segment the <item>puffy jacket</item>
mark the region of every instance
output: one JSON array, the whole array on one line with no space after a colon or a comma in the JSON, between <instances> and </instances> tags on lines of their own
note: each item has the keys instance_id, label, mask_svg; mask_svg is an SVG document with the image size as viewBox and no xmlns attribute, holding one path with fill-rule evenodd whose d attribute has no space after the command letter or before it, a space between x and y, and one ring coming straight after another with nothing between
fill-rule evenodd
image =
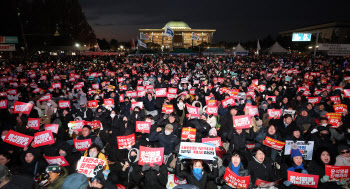
<instances>
[{"instance_id":1,"label":"puffy jacket","mask_svg":"<svg viewBox=\"0 0 350 189\"><path fill-rule=\"evenodd\" d=\"M158 141L159 147L164 147L164 154L167 155L173 152L176 146L179 144L180 140L174 133L169 134L171 135L166 135L163 131L159 133L156 131L155 131L150 134L149 139L151 142L154 141Z\"/></svg>"}]
</instances>

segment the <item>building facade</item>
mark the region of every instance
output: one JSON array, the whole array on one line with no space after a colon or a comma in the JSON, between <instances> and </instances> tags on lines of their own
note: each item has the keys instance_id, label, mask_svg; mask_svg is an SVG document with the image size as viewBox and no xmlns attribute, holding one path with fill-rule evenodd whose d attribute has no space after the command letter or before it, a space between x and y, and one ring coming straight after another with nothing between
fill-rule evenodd
<instances>
[{"instance_id":1,"label":"building facade","mask_svg":"<svg viewBox=\"0 0 350 189\"><path fill-rule=\"evenodd\" d=\"M148 40L144 40L145 43L149 43L151 42L157 44L158 44L163 48L171 49L176 48L188 48L192 46L197 46L204 42L211 43L213 39L213 35L216 30L214 29L191 29L185 22L181 21L170 21L161 29L139 29L140 34L147 34L149 38ZM174 36L173 38L165 36L164 34L165 28L166 26L170 27L174 32ZM199 36L199 40L192 40L192 32L193 32Z\"/></svg>"}]
</instances>

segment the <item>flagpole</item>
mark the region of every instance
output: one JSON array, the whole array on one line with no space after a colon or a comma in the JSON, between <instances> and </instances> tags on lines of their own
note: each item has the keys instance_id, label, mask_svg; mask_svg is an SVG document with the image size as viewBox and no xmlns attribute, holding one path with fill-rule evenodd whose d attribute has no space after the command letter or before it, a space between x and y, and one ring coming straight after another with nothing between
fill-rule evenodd
<instances>
[{"instance_id":1,"label":"flagpole","mask_svg":"<svg viewBox=\"0 0 350 189\"><path fill-rule=\"evenodd\" d=\"M137 36L138 45L137 46L137 55L139 55L139 40Z\"/></svg>"}]
</instances>

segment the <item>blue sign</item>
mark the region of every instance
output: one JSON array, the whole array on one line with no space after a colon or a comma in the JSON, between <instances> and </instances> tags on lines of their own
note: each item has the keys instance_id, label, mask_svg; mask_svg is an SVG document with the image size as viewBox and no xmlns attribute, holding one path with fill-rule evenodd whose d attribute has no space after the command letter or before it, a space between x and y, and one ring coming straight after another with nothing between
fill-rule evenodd
<instances>
[{"instance_id":1,"label":"blue sign","mask_svg":"<svg viewBox=\"0 0 350 189\"><path fill-rule=\"evenodd\" d=\"M0 36L0 43L18 43L18 37L16 36Z\"/></svg>"},{"instance_id":2,"label":"blue sign","mask_svg":"<svg viewBox=\"0 0 350 189\"><path fill-rule=\"evenodd\" d=\"M311 41L311 33L293 33L292 40L293 41Z\"/></svg>"}]
</instances>

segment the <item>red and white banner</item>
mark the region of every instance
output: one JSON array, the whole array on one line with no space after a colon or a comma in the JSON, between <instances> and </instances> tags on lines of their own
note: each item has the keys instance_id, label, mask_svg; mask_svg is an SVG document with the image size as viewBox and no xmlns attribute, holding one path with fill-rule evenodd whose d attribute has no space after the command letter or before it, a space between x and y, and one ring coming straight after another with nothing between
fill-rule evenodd
<instances>
[{"instance_id":1,"label":"red and white banner","mask_svg":"<svg viewBox=\"0 0 350 189\"><path fill-rule=\"evenodd\" d=\"M281 180L281 179L274 182L270 182L259 179L257 179L255 183L255 185L261 188L268 188L272 186L277 185Z\"/></svg>"},{"instance_id":2,"label":"red and white banner","mask_svg":"<svg viewBox=\"0 0 350 189\"><path fill-rule=\"evenodd\" d=\"M349 176L350 166L339 166L325 165L325 175L329 176L329 181L339 181L344 179L349 181L350 175Z\"/></svg>"},{"instance_id":3,"label":"red and white banner","mask_svg":"<svg viewBox=\"0 0 350 189\"><path fill-rule=\"evenodd\" d=\"M0 100L0 109L7 109L7 100Z\"/></svg>"},{"instance_id":4,"label":"red and white banner","mask_svg":"<svg viewBox=\"0 0 350 189\"><path fill-rule=\"evenodd\" d=\"M168 88L168 93L177 94L177 88Z\"/></svg>"},{"instance_id":5,"label":"red and white banner","mask_svg":"<svg viewBox=\"0 0 350 189\"><path fill-rule=\"evenodd\" d=\"M299 173L298 172L288 171L288 181L292 183L294 185L304 187L313 188L317 188L318 183L319 179L319 175L315 175Z\"/></svg>"},{"instance_id":6,"label":"red and white banner","mask_svg":"<svg viewBox=\"0 0 350 189\"><path fill-rule=\"evenodd\" d=\"M316 96L317 96L323 91L321 90L315 90L313 95Z\"/></svg>"},{"instance_id":7,"label":"red and white banner","mask_svg":"<svg viewBox=\"0 0 350 189\"><path fill-rule=\"evenodd\" d=\"M0 97L7 97L7 92L0 92Z\"/></svg>"},{"instance_id":8,"label":"red and white banner","mask_svg":"<svg viewBox=\"0 0 350 189\"><path fill-rule=\"evenodd\" d=\"M57 88L61 89L61 83L53 83L52 86L52 88Z\"/></svg>"},{"instance_id":9,"label":"red and white banner","mask_svg":"<svg viewBox=\"0 0 350 189\"><path fill-rule=\"evenodd\" d=\"M182 129L181 140L185 140L190 139L190 141L194 142L196 138L196 129L194 128L189 127L185 127L183 128Z\"/></svg>"},{"instance_id":10,"label":"red and white banner","mask_svg":"<svg viewBox=\"0 0 350 189\"><path fill-rule=\"evenodd\" d=\"M307 100L308 98L308 103L315 104L319 104L321 101L321 97L308 97Z\"/></svg>"},{"instance_id":11,"label":"red and white banner","mask_svg":"<svg viewBox=\"0 0 350 189\"><path fill-rule=\"evenodd\" d=\"M230 186L232 188L249 188L250 176L241 177L235 174L230 168L226 168L226 170L224 176L225 177L223 177L229 187Z\"/></svg>"},{"instance_id":12,"label":"red and white banner","mask_svg":"<svg viewBox=\"0 0 350 189\"><path fill-rule=\"evenodd\" d=\"M338 96L331 96L330 98L331 102L337 103L341 103L340 97Z\"/></svg>"},{"instance_id":13,"label":"red and white banner","mask_svg":"<svg viewBox=\"0 0 350 189\"><path fill-rule=\"evenodd\" d=\"M137 86L137 91L145 91L145 87L143 86Z\"/></svg>"},{"instance_id":14,"label":"red and white banner","mask_svg":"<svg viewBox=\"0 0 350 189\"><path fill-rule=\"evenodd\" d=\"M260 91L260 92L264 92L266 89L266 85L259 85Z\"/></svg>"},{"instance_id":15,"label":"red and white banner","mask_svg":"<svg viewBox=\"0 0 350 189\"><path fill-rule=\"evenodd\" d=\"M85 121L84 124L87 125L91 126L92 129L96 129L101 128L101 124L100 120L97 120L93 121Z\"/></svg>"},{"instance_id":16,"label":"red and white banner","mask_svg":"<svg viewBox=\"0 0 350 189\"><path fill-rule=\"evenodd\" d=\"M269 117L267 118L270 119L274 119L275 116L277 116L277 120L278 118L279 120L282 115L282 110L280 109L268 109L268 111L267 112Z\"/></svg>"},{"instance_id":17,"label":"red and white banner","mask_svg":"<svg viewBox=\"0 0 350 189\"><path fill-rule=\"evenodd\" d=\"M190 89L189 92L190 95L195 95L196 94L195 91L197 89Z\"/></svg>"},{"instance_id":18,"label":"red and white banner","mask_svg":"<svg viewBox=\"0 0 350 189\"><path fill-rule=\"evenodd\" d=\"M133 133L133 134L125 136L117 136L118 149L126 149L130 146L136 145L135 144L135 133Z\"/></svg>"},{"instance_id":19,"label":"red and white banner","mask_svg":"<svg viewBox=\"0 0 350 189\"><path fill-rule=\"evenodd\" d=\"M283 149L283 148L286 143L287 142L282 142L278 140L276 140L267 136L266 135L265 141L264 139L263 144L267 146L276 150L280 150L279 151Z\"/></svg>"},{"instance_id":20,"label":"red and white banner","mask_svg":"<svg viewBox=\"0 0 350 189\"><path fill-rule=\"evenodd\" d=\"M242 115L240 116L233 116L233 127L236 129L249 129L252 124L251 121L251 117L248 115Z\"/></svg>"},{"instance_id":21,"label":"red and white banner","mask_svg":"<svg viewBox=\"0 0 350 189\"><path fill-rule=\"evenodd\" d=\"M87 157L82 156L80 160L78 162L77 169L78 173L84 174L88 177L94 177L96 176L94 172L95 167L98 165L100 165L105 166L106 162L103 160L97 158Z\"/></svg>"},{"instance_id":22,"label":"red and white banner","mask_svg":"<svg viewBox=\"0 0 350 189\"><path fill-rule=\"evenodd\" d=\"M53 78L53 80L60 80L60 76L58 75L54 75Z\"/></svg>"},{"instance_id":23,"label":"red and white banner","mask_svg":"<svg viewBox=\"0 0 350 189\"><path fill-rule=\"evenodd\" d=\"M265 98L266 100L270 98L272 99L272 103L276 103L276 96L266 96Z\"/></svg>"},{"instance_id":24,"label":"red and white banner","mask_svg":"<svg viewBox=\"0 0 350 189\"><path fill-rule=\"evenodd\" d=\"M217 106L217 100L207 100L206 102L207 106Z\"/></svg>"},{"instance_id":25,"label":"red and white banner","mask_svg":"<svg viewBox=\"0 0 350 189\"><path fill-rule=\"evenodd\" d=\"M248 115L253 116L258 115L259 117L259 111L257 106L247 106L248 110Z\"/></svg>"},{"instance_id":26,"label":"red and white banner","mask_svg":"<svg viewBox=\"0 0 350 189\"><path fill-rule=\"evenodd\" d=\"M52 96L51 94L46 94L40 98L39 101L46 101L51 100Z\"/></svg>"},{"instance_id":27,"label":"red and white banner","mask_svg":"<svg viewBox=\"0 0 350 189\"><path fill-rule=\"evenodd\" d=\"M51 131L40 131L42 132L38 132L34 134L34 138L33 145L34 148L47 145L54 144L55 142Z\"/></svg>"},{"instance_id":28,"label":"red and white banner","mask_svg":"<svg viewBox=\"0 0 350 189\"><path fill-rule=\"evenodd\" d=\"M97 82L96 84L92 84L92 89L97 89L95 90L99 89L99 84Z\"/></svg>"},{"instance_id":29,"label":"red and white banner","mask_svg":"<svg viewBox=\"0 0 350 189\"><path fill-rule=\"evenodd\" d=\"M70 101L65 101L59 100L58 104L59 108L63 109L68 108L70 109L71 107Z\"/></svg>"},{"instance_id":30,"label":"red and white banner","mask_svg":"<svg viewBox=\"0 0 350 189\"><path fill-rule=\"evenodd\" d=\"M16 101L14 105L14 113L21 113L29 115L31 110L33 106L33 104L29 103L25 103L17 101Z\"/></svg>"},{"instance_id":31,"label":"red and white banner","mask_svg":"<svg viewBox=\"0 0 350 189\"><path fill-rule=\"evenodd\" d=\"M17 89L8 89L8 94L11 95L17 95Z\"/></svg>"},{"instance_id":32,"label":"red and white banner","mask_svg":"<svg viewBox=\"0 0 350 189\"><path fill-rule=\"evenodd\" d=\"M3 141L9 144L19 147L23 148L28 146L30 144L34 137L23 134L12 130L9 130L9 131L5 137Z\"/></svg>"},{"instance_id":33,"label":"red and white banner","mask_svg":"<svg viewBox=\"0 0 350 189\"><path fill-rule=\"evenodd\" d=\"M234 97L230 97L230 98L225 99L221 101L222 103L223 108L227 108L229 104L231 106L232 106L236 105L235 98Z\"/></svg>"},{"instance_id":34,"label":"red and white banner","mask_svg":"<svg viewBox=\"0 0 350 189\"><path fill-rule=\"evenodd\" d=\"M167 105L163 104L162 109L162 113L169 114L173 112L173 105Z\"/></svg>"},{"instance_id":35,"label":"red and white banner","mask_svg":"<svg viewBox=\"0 0 350 189\"><path fill-rule=\"evenodd\" d=\"M27 124L27 128L37 130L39 130L40 126L40 118L28 118Z\"/></svg>"},{"instance_id":36,"label":"red and white banner","mask_svg":"<svg viewBox=\"0 0 350 189\"><path fill-rule=\"evenodd\" d=\"M57 134L58 132L59 125L57 124L45 124L44 129L45 127L45 131L50 131Z\"/></svg>"},{"instance_id":37,"label":"red and white banner","mask_svg":"<svg viewBox=\"0 0 350 189\"><path fill-rule=\"evenodd\" d=\"M135 107L140 107L138 108L143 109L143 102L141 101L137 102L131 102L131 110L134 110Z\"/></svg>"},{"instance_id":38,"label":"red and white banner","mask_svg":"<svg viewBox=\"0 0 350 189\"><path fill-rule=\"evenodd\" d=\"M164 154L164 147L154 148L153 148L141 146L139 148L139 159L138 163L139 165L150 164L151 167L155 166L153 165L154 163L159 165L160 166L162 165Z\"/></svg>"},{"instance_id":39,"label":"red and white banner","mask_svg":"<svg viewBox=\"0 0 350 189\"><path fill-rule=\"evenodd\" d=\"M199 112L199 108L192 106L187 103L186 104L187 112L192 115L195 116L199 117L200 116Z\"/></svg>"},{"instance_id":40,"label":"red and white banner","mask_svg":"<svg viewBox=\"0 0 350 189\"><path fill-rule=\"evenodd\" d=\"M43 155L43 156L49 165L56 164L57 164L63 167L68 166L69 166L69 164L67 160L62 156L57 156L51 157Z\"/></svg>"},{"instance_id":41,"label":"red and white banner","mask_svg":"<svg viewBox=\"0 0 350 189\"><path fill-rule=\"evenodd\" d=\"M335 128L336 128L340 126L340 123L342 119L342 114L340 113L326 113L326 116L329 121L329 124L333 125L330 127Z\"/></svg>"},{"instance_id":42,"label":"red and white banner","mask_svg":"<svg viewBox=\"0 0 350 189\"><path fill-rule=\"evenodd\" d=\"M86 139L82 140L74 139L74 146L77 151L86 151L91 145L92 144L91 139Z\"/></svg>"},{"instance_id":43,"label":"red and white banner","mask_svg":"<svg viewBox=\"0 0 350 189\"><path fill-rule=\"evenodd\" d=\"M350 98L350 89L344 89L344 97L346 98Z\"/></svg>"},{"instance_id":44,"label":"red and white banner","mask_svg":"<svg viewBox=\"0 0 350 189\"><path fill-rule=\"evenodd\" d=\"M209 143L214 144L216 148L220 147L222 145L221 142L221 137L218 137L214 138L202 138L202 143Z\"/></svg>"},{"instance_id":45,"label":"red and white banner","mask_svg":"<svg viewBox=\"0 0 350 189\"><path fill-rule=\"evenodd\" d=\"M151 126L151 122L143 121L136 121L136 132L150 133Z\"/></svg>"},{"instance_id":46,"label":"red and white banner","mask_svg":"<svg viewBox=\"0 0 350 189\"><path fill-rule=\"evenodd\" d=\"M348 108L346 104L334 104L333 107L335 112L337 113L341 113L346 112Z\"/></svg>"},{"instance_id":47,"label":"red and white banner","mask_svg":"<svg viewBox=\"0 0 350 189\"><path fill-rule=\"evenodd\" d=\"M206 112L208 115L212 115L217 116L218 114L218 106L207 106L206 108Z\"/></svg>"},{"instance_id":48,"label":"red and white banner","mask_svg":"<svg viewBox=\"0 0 350 189\"><path fill-rule=\"evenodd\" d=\"M87 107L88 106L90 108L95 108L99 106L98 103L98 101L96 100L92 100L88 101Z\"/></svg>"},{"instance_id":49,"label":"red and white banner","mask_svg":"<svg viewBox=\"0 0 350 189\"><path fill-rule=\"evenodd\" d=\"M113 106L114 104L114 99L102 99L105 101L103 101L105 106Z\"/></svg>"},{"instance_id":50,"label":"red and white banner","mask_svg":"<svg viewBox=\"0 0 350 189\"><path fill-rule=\"evenodd\" d=\"M46 80L47 78L47 76L46 75L42 75L39 80Z\"/></svg>"},{"instance_id":51,"label":"red and white banner","mask_svg":"<svg viewBox=\"0 0 350 189\"><path fill-rule=\"evenodd\" d=\"M123 91L127 90L127 86L126 85L123 85L119 86L119 88L122 92Z\"/></svg>"},{"instance_id":52,"label":"red and white banner","mask_svg":"<svg viewBox=\"0 0 350 189\"><path fill-rule=\"evenodd\" d=\"M167 94L167 98L172 99L176 98L177 96L177 94L171 93L168 92Z\"/></svg>"},{"instance_id":53,"label":"red and white banner","mask_svg":"<svg viewBox=\"0 0 350 189\"><path fill-rule=\"evenodd\" d=\"M166 97L167 95L167 88L157 88L159 89L155 89L155 96L158 97Z\"/></svg>"}]
</instances>

